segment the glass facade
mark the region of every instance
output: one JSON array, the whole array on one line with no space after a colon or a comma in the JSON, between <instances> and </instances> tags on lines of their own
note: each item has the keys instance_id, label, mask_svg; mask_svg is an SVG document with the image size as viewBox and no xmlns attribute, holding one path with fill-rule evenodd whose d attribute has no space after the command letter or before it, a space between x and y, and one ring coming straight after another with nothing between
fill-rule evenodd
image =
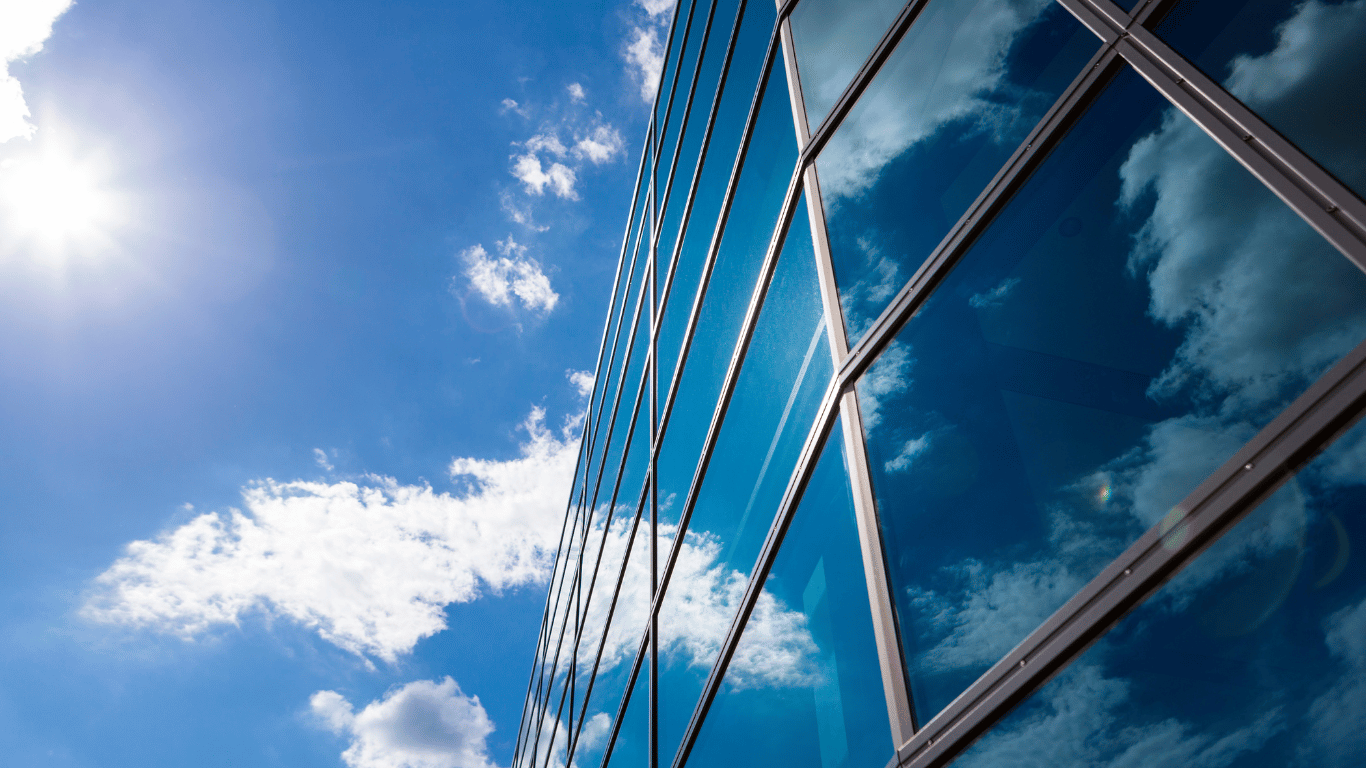
<instances>
[{"instance_id":1,"label":"glass facade","mask_svg":"<svg viewBox=\"0 0 1366 768\"><path fill-rule=\"evenodd\" d=\"M1366 756L1366 424L1366 262L1366 118L1359 95L1366 72L1366 0L690 0L678 4L628 223L514 757L516 768L637 768L774 765L821 768L1362 765Z\"/></svg>"}]
</instances>

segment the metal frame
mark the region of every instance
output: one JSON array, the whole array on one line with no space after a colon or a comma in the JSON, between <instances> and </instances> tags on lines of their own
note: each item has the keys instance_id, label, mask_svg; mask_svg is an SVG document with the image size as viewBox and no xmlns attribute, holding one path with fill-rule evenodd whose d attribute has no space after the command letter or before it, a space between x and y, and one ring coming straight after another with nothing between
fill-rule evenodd
<instances>
[{"instance_id":1,"label":"metal frame","mask_svg":"<svg viewBox=\"0 0 1366 768\"><path fill-rule=\"evenodd\" d=\"M854 385L1117 71L1132 67L1358 267L1366 271L1366 203L1149 30L1177 0L1144 0L1130 13L1108 0L1057 0L1098 38L1099 50L853 348L845 336L814 161L929 0L908 1L816 130L808 127L788 17L798 0L776 0L778 15L695 295L667 394L659 392L658 348L660 319L667 305L746 3L740 0L712 109L661 286L658 247L716 7L713 1L661 196L656 181L685 51L678 52L662 127L655 123L665 77L661 75L596 368L612 371L640 247L647 235L651 240L605 439L599 442L607 386L599 381L589 402L570 503L557 552L517 743L516 765L535 760L549 694L553 690L571 612L576 623L568 676L574 677L587 608L603 557L600 543L586 598L581 596L585 549L604 469L600 459L590 501L587 487L595 455L607 458L647 289L650 293L649 346L609 507L614 508L644 392L649 385L650 456L624 558L628 560L647 502L650 506L652 604L603 757L606 766L641 667L649 663L650 768L658 768L657 697L659 610L799 198L805 192L828 336L836 368L753 570L741 603L671 765L683 768L836 418L841 424L892 734L898 745L891 764L913 768L945 765L1142 601L1352 424L1366 408L1366 341L1325 374L1180 504L1179 542L1169 521L1150 530L945 709L919 728L913 717ZM659 562L656 465L769 76L781 45L800 153L722 385L670 552ZM571 762L601 659L601 642L565 758ZM634 218L643 193L648 197L629 270L624 271ZM574 680L565 680L556 725L568 694L573 722ZM626 571L623 561L608 611L608 628ZM697 4L692 0L682 45L686 46ZM672 52L679 11L676 7L667 45ZM547 659L556 623L560 624L554 659ZM624 273L627 281L620 308L615 298ZM573 594L559 613L566 581Z\"/></svg>"}]
</instances>

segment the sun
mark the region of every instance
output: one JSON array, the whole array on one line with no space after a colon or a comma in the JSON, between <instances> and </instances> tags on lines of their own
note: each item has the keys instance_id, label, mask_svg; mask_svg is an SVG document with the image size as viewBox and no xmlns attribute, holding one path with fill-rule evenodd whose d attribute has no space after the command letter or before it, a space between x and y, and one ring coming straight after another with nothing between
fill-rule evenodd
<instances>
[{"instance_id":1,"label":"sun","mask_svg":"<svg viewBox=\"0 0 1366 768\"><path fill-rule=\"evenodd\" d=\"M87 158L80 158L56 148L48 148L8 159L0 163L0 226L4 231L5 239L25 250L49 257L66 256L93 251L106 241L110 230L118 221L120 211L116 195L106 188L100 162Z\"/></svg>"}]
</instances>

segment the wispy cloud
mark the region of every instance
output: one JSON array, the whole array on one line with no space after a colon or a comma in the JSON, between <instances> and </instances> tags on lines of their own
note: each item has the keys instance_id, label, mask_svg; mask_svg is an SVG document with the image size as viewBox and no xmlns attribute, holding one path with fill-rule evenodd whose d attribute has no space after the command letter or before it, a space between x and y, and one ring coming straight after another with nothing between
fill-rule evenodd
<instances>
[{"instance_id":1,"label":"wispy cloud","mask_svg":"<svg viewBox=\"0 0 1366 768\"><path fill-rule=\"evenodd\" d=\"M643 13L631 26L628 41L623 52L623 56L633 77L637 82L641 98L648 103L654 99L664 65L664 45L668 25L671 19L670 13L675 5L674 0L636 0L636 5Z\"/></svg>"},{"instance_id":2,"label":"wispy cloud","mask_svg":"<svg viewBox=\"0 0 1366 768\"><path fill-rule=\"evenodd\" d=\"M495 242L500 256L492 257L479 243L461 252L460 257L465 266L464 275L470 286L490 304L501 307L511 307L515 301L530 310L547 313L556 306L560 296L552 289L549 279L535 260L526 256L527 248L509 237L505 240Z\"/></svg>"},{"instance_id":3,"label":"wispy cloud","mask_svg":"<svg viewBox=\"0 0 1366 768\"><path fill-rule=\"evenodd\" d=\"M494 768L495 763L489 758L486 741L495 727L477 696L465 696L454 679L447 677L440 681L415 681L388 692L381 699L370 702L359 713L347 699L333 690L318 691L310 698L310 709L319 722L333 732L350 737L350 745L341 755L350 768Z\"/></svg>"},{"instance_id":4,"label":"wispy cloud","mask_svg":"<svg viewBox=\"0 0 1366 768\"><path fill-rule=\"evenodd\" d=\"M20 82L8 72L8 64L39 52L51 34L53 23L72 5L72 0L23 0L0 4L0 144L19 137L31 138L36 128L28 119L31 115Z\"/></svg>"},{"instance_id":5,"label":"wispy cloud","mask_svg":"<svg viewBox=\"0 0 1366 768\"><path fill-rule=\"evenodd\" d=\"M570 96L572 102L585 102L586 94L584 87L579 83L575 82L570 84L566 88L566 90Z\"/></svg>"},{"instance_id":6,"label":"wispy cloud","mask_svg":"<svg viewBox=\"0 0 1366 768\"><path fill-rule=\"evenodd\" d=\"M535 408L522 426L527 435L519 457L504 461L464 458L453 460L449 473L465 487L461 493L437 493L428 485L403 485L391 478L370 476L363 483L262 480L243 490L244 508L204 514L153 539L131 542L124 556L96 579L82 615L92 620L153 628L194 639L216 625L235 624L252 613L290 618L345 650L393 661L423 638L445 629L445 605L473 600L483 593L542 581L546 576L577 453L577 440L545 428L543 410Z\"/></svg>"}]
</instances>

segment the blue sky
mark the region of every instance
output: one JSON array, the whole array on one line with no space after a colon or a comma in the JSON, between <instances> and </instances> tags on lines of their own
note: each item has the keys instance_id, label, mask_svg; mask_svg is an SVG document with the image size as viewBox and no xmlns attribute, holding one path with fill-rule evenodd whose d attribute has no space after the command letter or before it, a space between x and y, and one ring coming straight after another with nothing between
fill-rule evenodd
<instances>
[{"instance_id":1,"label":"blue sky","mask_svg":"<svg viewBox=\"0 0 1366 768\"><path fill-rule=\"evenodd\" d=\"M543 599L546 572L573 465L584 373L593 366L670 6L657 0L592 4L165 2L18 0L0 8L0 457L0 754L8 766L232 765L475 766L509 764Z\"/></svg>"}]
</instances>

